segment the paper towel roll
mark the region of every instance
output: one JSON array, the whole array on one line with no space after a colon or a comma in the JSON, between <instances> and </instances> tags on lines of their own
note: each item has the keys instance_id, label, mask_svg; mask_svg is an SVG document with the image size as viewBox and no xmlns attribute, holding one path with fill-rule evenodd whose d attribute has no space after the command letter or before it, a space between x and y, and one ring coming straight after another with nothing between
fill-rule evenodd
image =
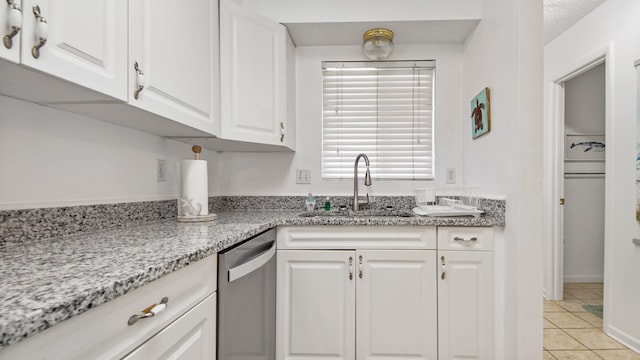
<instances>
[{"instance_id":1,"label":"paper towel roll","mask_svg":"<svg viewBox=\"0 0 640 360\"><path fill-rule=\"evenodd\" d=\"M201 211L195 215L208 215L208 188L207 165L207 160L182 160L181 165L181 197L178 201L181 207L179 213L181 215L190 215L185 210L182 199L187 199L196 210L201 206Z\"/></svg>"}]
</instances>

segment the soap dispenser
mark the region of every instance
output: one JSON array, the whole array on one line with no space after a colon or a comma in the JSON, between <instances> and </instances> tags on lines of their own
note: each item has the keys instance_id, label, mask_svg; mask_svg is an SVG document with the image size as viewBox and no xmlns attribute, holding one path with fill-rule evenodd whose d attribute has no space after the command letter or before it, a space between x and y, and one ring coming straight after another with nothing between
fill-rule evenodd
<instances>
[{"instance_id":1,"label":"soap dispenser","mask_svg":"<svg viewBox=\"0 0 640 360\"><path fill-rule=\"evenodd\" d=\"M308 196L305 201L305 205L307 212L313 212L315 209L316 201L314 197L313 198L312 193L309 193Z\"/></svg>"}]
</instances>

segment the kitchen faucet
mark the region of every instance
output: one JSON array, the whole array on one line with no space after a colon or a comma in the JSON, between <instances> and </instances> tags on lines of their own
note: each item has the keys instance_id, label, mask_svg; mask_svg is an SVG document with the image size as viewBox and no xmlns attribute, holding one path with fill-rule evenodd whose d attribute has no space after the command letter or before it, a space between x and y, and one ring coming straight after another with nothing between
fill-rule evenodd
<instances>
[{"instance_id":1,"label":"kitchen faucet","mask_svg":"<svg viewBox=\"0 0 640 360\"><path fill-rule=\"evenodd\" d=\"M365 180L364 182L365 186L371 186L371 180L369 166L369 160L367 154L361 153L356 157L354 165L354 188L353 207L353 211L358 211L360 205L369 205L369 196L367 193L367 200L360 202L358 198L358 163L360 158L364 158L366 166Z\"/></svg>"}]
</instances>

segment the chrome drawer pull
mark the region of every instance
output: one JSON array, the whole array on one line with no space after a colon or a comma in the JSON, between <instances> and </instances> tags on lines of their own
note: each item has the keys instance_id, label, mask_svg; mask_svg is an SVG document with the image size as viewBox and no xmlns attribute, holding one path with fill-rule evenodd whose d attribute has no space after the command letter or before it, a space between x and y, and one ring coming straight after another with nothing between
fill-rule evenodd
<instances>
[{"instance_id":1,"label":"chrome drawer pull","mask_svg":"<svg viewBox=\"0 0 640 360\"><path fill-rule=\"evenodd\" d=\"M17 35L21 29L22 21L22 14L21 10L20 5L13 0L6 0L9 6L8 21L10 31L3 39L4 46L8 49L12 49L13 44L12 38Z\"/></svg>"},{"instance_id":2,"label":"chrome drawer pull","mask_svg":"<svg viewBox=\"0 0 640 360\"><path fill-rule=\"evenodd\" d=\"M280 142L283 142L284 141L285 133L284 123L282 122L280 122L281 133Z\"/></svg>"},{"instance_id":3,"label":"chrome drawer pull","mask_svg":"<svg viewBox=\"0 0 640 360\"><path fill-rule=\"evenodd\" d=\"M134 64L134 69L136 73L136 80L137 86L133 94L135 99L138 100L140 92L144 89L145 83L145 78L140 66L139 66L137 60Z\"/></svg>"},{"instance_id":4,"label":"chrome drawer pull","mask_svg":"<svg viewBox=\"0 0 640 360\"><path fill-rule=\"evenodd\" d=\"M156 315L166 309L169 300L168 297L163 297L160 303L152 305L141 311L142 314L136 314L131 316L128 320L127 324L130 326L134 325L137 321L143 319L155 316Z\"/></svg>"},{"instance_id":5,"label":"chrome drawer pull","mask_svg":"<svg viewBox=\"0 0 640 360\"><path fill-rule=\"evenodd\" d=\"M457 237L457 236L452 240L457 241L462 241L466 242L471 241L476 241L479 239L476 237L472 237L468 239L466 239L462 237Z\"/></svg>"},{"instance_id":6,"label":"chrome drawer pull","mask_svg":"<svg viewBox=\"0 0 640 360\"><path fill-rule=\"evenodd\" d=\"M45 17L41 15L41 11L38 5L34 5L32 8L33 13L36 19L35 33L38 43L32 47L32 56L36 59L38 59L40 55L40 49L46 44L48 35L48 26L47 21Z\"/></svg>"}]
</instances>

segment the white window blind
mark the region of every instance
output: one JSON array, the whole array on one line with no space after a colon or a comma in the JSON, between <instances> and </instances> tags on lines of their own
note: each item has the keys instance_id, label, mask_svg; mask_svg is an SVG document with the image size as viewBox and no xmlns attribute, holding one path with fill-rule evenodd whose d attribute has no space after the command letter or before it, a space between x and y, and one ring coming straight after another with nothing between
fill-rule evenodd
<instances>
[{"instance_id":1,"label":"white window blind","mask_svg":"<svg viewBox=\"0 0 640 360\"><path fill-rule=\"evenodd\" d=\"M425 180L434 178L433 130L435 61L412 61L408 62L323 62L323 130L322 179L353 179L354 160L359 153L366 153L370 160L371 177L380 180Z\"/></svg>"}]
</instances>

